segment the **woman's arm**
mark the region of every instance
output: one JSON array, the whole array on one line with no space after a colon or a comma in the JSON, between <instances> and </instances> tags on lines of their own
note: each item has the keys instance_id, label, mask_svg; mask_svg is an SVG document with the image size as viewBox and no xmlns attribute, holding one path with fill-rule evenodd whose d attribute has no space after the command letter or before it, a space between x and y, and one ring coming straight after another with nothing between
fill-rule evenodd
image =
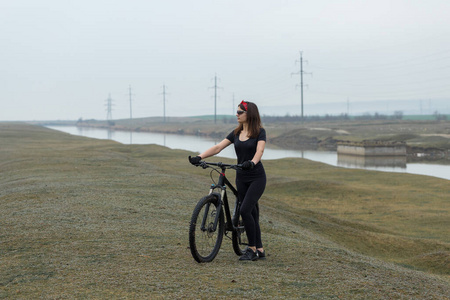
<instances>
[{"instance_id":1,"label":"woman's arm","mask_svg":"<svg viewBox=\"0 0 450 300\"><path fill-rule=\"evenodd\" d=\"M217 154L219 153L225 148L231 144L231 141L227 139L225 139L220 142L220 143L213 146L205 151L199 155L202 158L200 159L204 159Z\"/></svg>"},{"instance_id":2,"label":"woman's arm","mask_svg":"<svg viewBox=\"0 0 450 300\"><path fill-rule=\"evenodd\" d=\"M262 140L260 140L259 142L258 140L256 152L252 160L252 162L256 165L261 159L264 152L266 142Z\"/></svg>"}]
</instances>

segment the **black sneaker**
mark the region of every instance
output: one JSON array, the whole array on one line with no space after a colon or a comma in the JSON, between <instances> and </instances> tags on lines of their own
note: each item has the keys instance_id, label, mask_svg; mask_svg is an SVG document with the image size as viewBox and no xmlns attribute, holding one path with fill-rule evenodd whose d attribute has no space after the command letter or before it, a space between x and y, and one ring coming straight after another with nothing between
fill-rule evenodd
<instances>
[{"instance_id":1,"label":"black sneaker","mask_svg":"<svg viewBox=\"0 0 450 300\"><path fill-rule=\"evenodd\" d=\"M262 251L257 250L258 258L260 259L264 259L262 260L266 259L266 253L265 251L261 252Z\"/></svg>"},{"instance_id":2,"label":"black sneaker","mask_svg":"<svg viewBox=\"0 0 450 300\"><path fill-rule=\"evenodd\" d=\"M253 261L258 259L258 253L253 251L251 248L247 248L246 252L238 259L241 261Z\"/></svg>"}]
</instances>

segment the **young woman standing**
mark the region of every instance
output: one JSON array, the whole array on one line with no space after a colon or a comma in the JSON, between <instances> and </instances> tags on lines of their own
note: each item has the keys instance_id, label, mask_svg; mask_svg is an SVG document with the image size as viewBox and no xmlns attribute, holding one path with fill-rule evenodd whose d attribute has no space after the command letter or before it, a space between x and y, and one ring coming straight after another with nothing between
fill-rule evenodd
<instances>
[{"instance_id":1,"label":"young woman standing","mask_svg":"<svg viewBox=\"0 0 450 300\"><path fill-rule=\"evenodd\" d=\"M262 126L258 108L253 102L242 101L238 106L237 115L238 126L223 140L218 144L210 148L196 157L189 157L189 161L195 165L202 160L219 153L225 148L234 143L238 164L242 164L242 170L237 170L236 181L239 201L241 201L240 213L244 223L249 245L246 252L239 259L243 261L251 261L265 258L265 252L262 244L260 227L259 222L259 207L258 202L264 191L266 184L266 175L261 160L265 148L266 138L266 134L265 130Z\"/></svg>"}]
</instances>

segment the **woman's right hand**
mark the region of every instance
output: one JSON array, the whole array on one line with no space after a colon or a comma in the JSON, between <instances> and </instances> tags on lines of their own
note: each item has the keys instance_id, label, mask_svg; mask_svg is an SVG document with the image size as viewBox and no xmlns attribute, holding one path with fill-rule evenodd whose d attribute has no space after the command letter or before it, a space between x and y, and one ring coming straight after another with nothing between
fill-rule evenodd
<instances>
[{"instance_id":1,"label":"woman's right hand","mask_svg":"<svg viewBox=\"0 0 450 300\"><path fill-rule=\"evenodd\" d=\"M198 165L200 163L201 159L201 157L199 156L192 157L190 156L187 158L189 158L189 162L194 165Z\"/></svg>"}]
</instances>

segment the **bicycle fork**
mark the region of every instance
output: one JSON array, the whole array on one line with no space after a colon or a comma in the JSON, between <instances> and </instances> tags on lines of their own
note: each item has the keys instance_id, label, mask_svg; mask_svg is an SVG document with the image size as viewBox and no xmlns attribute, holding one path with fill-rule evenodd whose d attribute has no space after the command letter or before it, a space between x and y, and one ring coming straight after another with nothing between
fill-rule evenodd
<instances>
[{"instance_id":1,"label":"bicycle fork","mask_svg":"<svg viewBox=\"0 0 450 300\"><path fill-rule=\"evenodd\" d=\"M239 223L239 211L240 205L236 197L235 205L232 216L230 212L228 197L228 194L225 192L226 188L224 185L222 188L221 196L219 201L220 205L220 209L218 210L218 214L222 208L223 208L221 204L223 204L225 211L225 215L226 219L225 228L226 231L230 231L242 229L244 228L243 226L239 226L238 221ZM217 221L219 216L217 216L216 219ZM217 224L216 222L215 225Z\"/></svg>"}]
</instances>

